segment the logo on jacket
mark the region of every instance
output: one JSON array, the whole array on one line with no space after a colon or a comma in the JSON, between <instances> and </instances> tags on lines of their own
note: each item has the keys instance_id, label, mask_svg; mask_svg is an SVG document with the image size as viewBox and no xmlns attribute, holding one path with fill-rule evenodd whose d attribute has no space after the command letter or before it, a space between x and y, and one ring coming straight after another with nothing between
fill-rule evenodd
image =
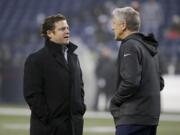
<instances>
[{"instance_id":1,"label":"logo on jacket","mask_svg":"<svg viewBox=\"0 0 180 135\"><path fill-rule=\"evenodd\" d=\"M128 53L123 55L125 56L123 57L126 57L132 54Z\"/></svg>"}]
</instances>

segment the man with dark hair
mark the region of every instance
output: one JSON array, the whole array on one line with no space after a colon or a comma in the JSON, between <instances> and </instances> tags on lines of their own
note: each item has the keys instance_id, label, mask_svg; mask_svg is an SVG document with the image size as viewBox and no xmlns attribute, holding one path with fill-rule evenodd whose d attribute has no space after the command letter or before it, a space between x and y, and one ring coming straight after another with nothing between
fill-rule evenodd
<instances>
[{"instance_id":1,"label":"man with dark hair","mask_svg":"<svg viewBox=\"0 0 180 135\"><path fill-rule=\"evenodd\" d=\"M117 74L116 91L114 95L111 100L110 108L116 127L116 135L156 135L156 129L159 121L160 111L160 90L162 90L164 86L164 82L160 72L158 50L157 51L158 43L154 38L153 35L146 36L140 33L139 34L140 20L139 13L130 7L125 7L123 8L117 8L113 10L112 26L115 36L115 40L121 41L121 44L118 56L117 63Z\"/></svg>"},{"instance_id":2,"label":"man with dark hair","mask_svg":"<svg viewBox=\"0 0 180 135\"><path fill-rule=\"evenodd\" d=\"M41 33L45 40L45 46L38 51L30 55L27 59L25 63L24 76L24 96L31 110L30 135L82 135L83 129L83 116L85 112L86 108L84 102L84 91L83 87L82 74L79 62L78 57L74 52L78 47L69 41L70 33L68 24L65 17L59 14L57 15L47 17L42 25L42 29Z\"/></svg>"}]
</instances>

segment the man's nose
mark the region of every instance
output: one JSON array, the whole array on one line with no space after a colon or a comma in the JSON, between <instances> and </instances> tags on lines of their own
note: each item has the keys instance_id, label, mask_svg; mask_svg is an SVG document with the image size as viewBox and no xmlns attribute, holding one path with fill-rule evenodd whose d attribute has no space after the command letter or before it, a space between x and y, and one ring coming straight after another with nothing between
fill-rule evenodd
<instances>
[{"instance_id":1,"label":"man's nose","mask_svg":"<svg viewBox=\"0 0 180 135\"><path fill-rule=\"evenodd\" d=\"M67 28L65 32L68 34L70 33L70 30Z\"/></svg>"}]
</instances>

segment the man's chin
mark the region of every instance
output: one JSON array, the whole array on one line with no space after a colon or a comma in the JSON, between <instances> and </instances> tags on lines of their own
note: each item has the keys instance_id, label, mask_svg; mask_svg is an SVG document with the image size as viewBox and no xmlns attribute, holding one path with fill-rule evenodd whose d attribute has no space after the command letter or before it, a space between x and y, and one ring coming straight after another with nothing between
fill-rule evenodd
<instances>
[{"instance_id":1,"label":"man's chin","mask_svg":"<svg viewBox=\"0 0 180 135\"><path fill-rule=\"evenodd\" d=\"M118 37L113 38L117 41L121 41L122 39Z\"/></svg>"},{"instance_id":2,"label":"man's chin","mask_svg":"<svg viewBox=\"0 0 180 135\"><path fill-rule=\"evenodd\" d=\"M70 41L65 41L64 44L66 45L70 43Z\"/></svg>"}]
</instances>

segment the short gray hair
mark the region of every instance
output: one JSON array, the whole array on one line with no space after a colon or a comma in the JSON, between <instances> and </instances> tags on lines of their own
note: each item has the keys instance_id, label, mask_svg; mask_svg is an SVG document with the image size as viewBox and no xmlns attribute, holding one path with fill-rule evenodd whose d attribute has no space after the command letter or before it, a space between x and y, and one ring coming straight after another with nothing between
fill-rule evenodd
<instances>
[{"instance_id":1,"label":"short gray hair","mask_svg":"<svg viewBox=\"0 0 180 135\"><path fill-rule=\"evenodd\" d=\"M125 7L123 8L117 8L113 10L112 14L113 16L118 18L120 22L121 21L125 21L127 25L128 30L133 31L139 31L140 27L140 23L141 23L139 12L138 12L131 7Z\"/></svg>"}]
</instances>

